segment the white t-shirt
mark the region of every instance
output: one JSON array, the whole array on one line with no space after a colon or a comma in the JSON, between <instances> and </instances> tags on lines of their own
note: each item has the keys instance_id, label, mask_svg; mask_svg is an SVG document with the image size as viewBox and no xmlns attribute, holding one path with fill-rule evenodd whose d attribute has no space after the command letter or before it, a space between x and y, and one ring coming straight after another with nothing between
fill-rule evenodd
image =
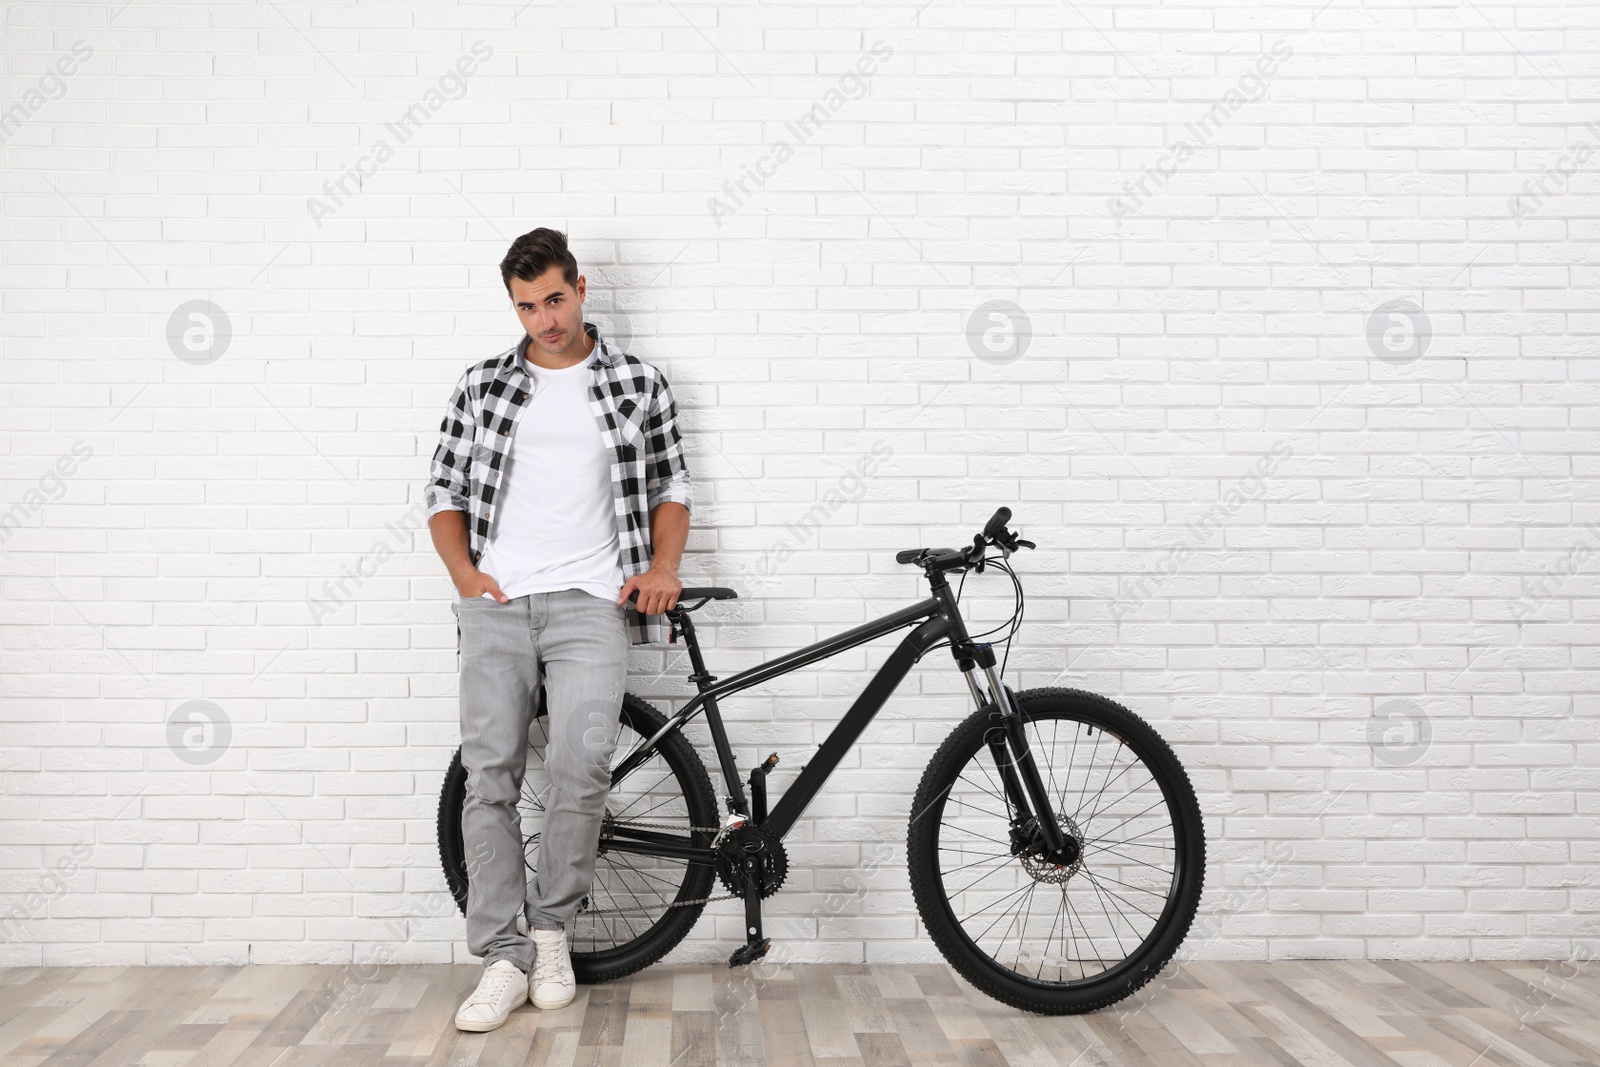
<instances>
[{"instance_id":1,"label":"white t-shirt","mask_svg":"<svg viewBox=\"0 0 1600 1067\"><path fill-rule=\"evenodd\" d=\"M561 370L542 369L523 357L521 366L532 377L531 395L517 418L491 537L480 558L477 568L495 579L507 597L577 588L615 603L623 583L611 472L612 457L590 405L589 390L593 376L593 353L588 360Z\"/></svg>"}]
</instances>

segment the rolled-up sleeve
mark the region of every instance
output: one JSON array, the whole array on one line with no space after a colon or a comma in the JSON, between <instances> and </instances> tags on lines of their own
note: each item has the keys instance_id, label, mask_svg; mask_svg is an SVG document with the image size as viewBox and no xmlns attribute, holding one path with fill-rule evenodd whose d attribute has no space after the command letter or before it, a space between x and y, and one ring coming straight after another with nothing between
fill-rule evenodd
<instances>
[{"instance_id":1,"label":"rolled-up sleeve","mask_svg":"<svg viewBox=\"0 0 1600 1067\"><path fill-rule=\"evenodd\" d=\"M692 510L693 482L686 464L675 399L665 376L659 376L645 423L646 441L646 507L652 511L660 503L674 501Z\"/></svg>"},{"instance_id":2,"label":"rolled-up sleeve","mask_svg":"<svg viewBox=\"0 0 1600 1067\"><path fill-rule=\"evenodd\" d=\"M424 497L428 517L445 510L468 511L470 452L475 430L475 413L468 394L468 372L463 374L456 386L441 424L439 441L432 458L429 480L425 488Z\"/></svg>"}]
</instances>

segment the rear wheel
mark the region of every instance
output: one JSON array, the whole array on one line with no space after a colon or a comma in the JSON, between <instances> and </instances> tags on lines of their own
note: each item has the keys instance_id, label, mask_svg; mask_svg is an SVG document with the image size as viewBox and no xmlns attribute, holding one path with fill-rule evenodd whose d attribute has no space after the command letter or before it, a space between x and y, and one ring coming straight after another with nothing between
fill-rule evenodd
<instances>
[{"instance_id":1,"label":"rear wheel","mask_svg":"<svg viewBox=\"0 0 1600 1067\"><path fill-rule=\"evenodd\" d=\"M592 888L570 925L570 954L576 980L590 984L629 975L659 960L683 939L697 920L705 904L682 904L710 895L714 879L713 865L606 849L617 821L648 823L662 833L686 838L707 849L714 834L689 828L717 826L714 791L701 759L680 730L664 736L653 755L612 787L607 800ZM460 824L467 780L459 747L444 778L438 812L438 840L445 878L464 915L471 870ZM533 721L520 805L527 879L534 876L549 784L544 765L548 723L540 700L540 713ZM632 694L623 695L621 729L613 761L615 767L667 722L663 714Z\"/></svg>"},{"instance_id":2,"label":"rear wheel","mask_svg":"<svg viewBox=\"0 0 1600 1067\"><path fill-rule=\"evenodd\" d=\"M1187 934L1199 903L1205 871L1202 817L1186 772L1163 739L1138 716L1105 697L1071 689L1047 688L1014 693L1032 755L1069 845L1065 863L1048 860L1035 820L1018 816L1001 777L1001 761L1011 758L997 712L977 711L954 730L931 760L917 792L908 837L908 865L914 897L927 931L953 968L990 996L1019 1008L1049 1014L1088 1012L1125 998L1158 974Z\"/></svg>"}]
</instances>

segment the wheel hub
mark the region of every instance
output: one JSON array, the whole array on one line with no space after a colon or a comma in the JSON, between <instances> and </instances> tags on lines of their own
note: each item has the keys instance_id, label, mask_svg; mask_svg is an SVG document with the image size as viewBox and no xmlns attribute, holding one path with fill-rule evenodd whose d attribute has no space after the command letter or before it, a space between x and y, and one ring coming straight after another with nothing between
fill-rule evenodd
<instances>
[{"instance_id":1,"label":"wheel hub","mask_svg":"<svg viewBox=\"0 0 1600 1067\"><path fill-rule=\"evenodd\" d=\"M1073 818L1059 813L1057 819L1064 837L1062 848L1054 855L1047 851L1037 819L1031 816L1022 827L1013 829L1013 849L1024 869L1035 881L1053 884L1064 884L1083 868L1083 835Z\"/></svg>"}]
</instances>

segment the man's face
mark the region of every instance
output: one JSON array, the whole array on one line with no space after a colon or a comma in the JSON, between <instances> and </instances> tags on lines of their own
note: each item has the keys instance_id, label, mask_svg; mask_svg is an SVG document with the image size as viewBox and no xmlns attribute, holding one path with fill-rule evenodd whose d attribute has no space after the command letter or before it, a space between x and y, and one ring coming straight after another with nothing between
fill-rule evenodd
<instances>
[{"instance_id":1,"label":"man's face","mask_svg":"<svg viewBox=\"0 0 1600 1067\"><path fill-rule=\"evenodd\" d=\"M514 276L509 279L510 297L526 332L540 349L551 356L564 356L577 345L576 351L582 351L583 304L587 280L580 274L575 290L567 284L559 265L552 265L534 279L527 280Z\"/></svg>"}]
</instances>

